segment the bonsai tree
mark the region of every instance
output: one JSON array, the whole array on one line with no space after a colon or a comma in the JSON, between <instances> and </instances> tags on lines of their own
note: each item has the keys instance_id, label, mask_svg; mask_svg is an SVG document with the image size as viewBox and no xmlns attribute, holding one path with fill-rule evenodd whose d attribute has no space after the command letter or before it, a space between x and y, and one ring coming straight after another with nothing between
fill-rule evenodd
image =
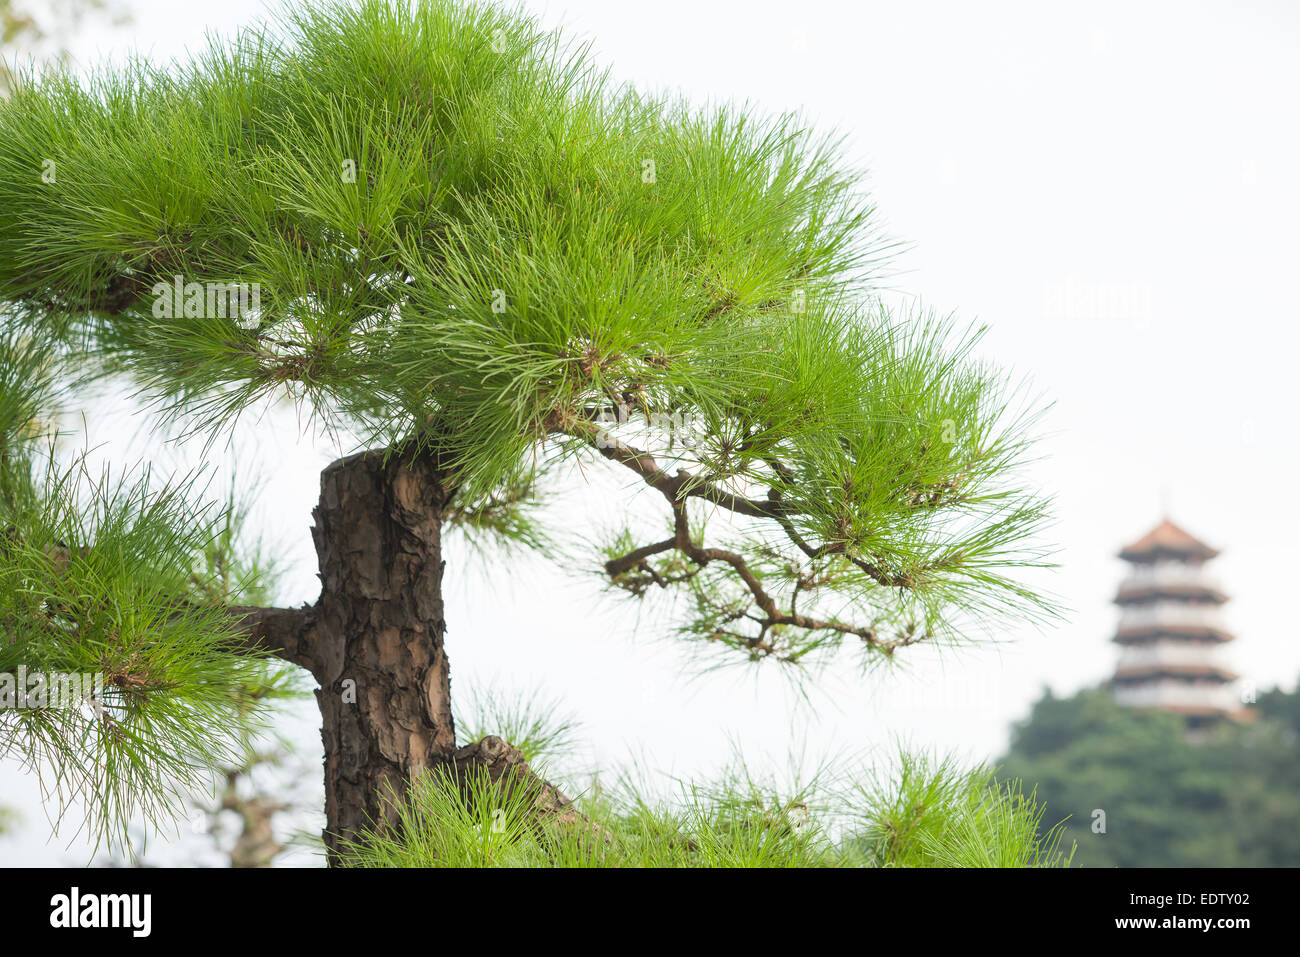
<instances>
[{"instance_id":1,"label":"bonsai tree","mask_svg":"<svg viewBox=\"0 0 1300 957\"><path fill-rule=\"evenodd\" d=\"M630 598L678 595L663 630L763 666L815 671L853 648L867 664L916 643L956 639L989 613L1031 614L1042 604L1014 575L1039 558L1030 543L1045 506L1017 481L1031 419L1012 408L1003 373L970 357L975 336L927 313L892 314L874 290L890 248L835 141L808 132L795 117L767 119L728 106L703 110L615 85L578 49L522 16L484 5L319 2L171 69L138 63L81 84L64 75L25 76L0 111L0 436L3 470L0 670L102 675L91 709L30 706L2 712L9 744L42 766L60 788L81 789L101 834L139 809L167 815L177 789L230 759L234 741L264 723L292 665L319 686L329 859L370 825L395 824L401 798L421 771L511 761L502 741L456 749L443 597L443 532L453 528L547 551L538 492L610 468L659 504L659 527L631 521L585 564ZM313 520L322 593L306 608L247 602L237 534L183 482L97 478L49 444L58 408L75 411L90 381L128 377L170 422L216 439L245 411L288 396L358 451L324 469Z\"/></svg>"}]
</instances>

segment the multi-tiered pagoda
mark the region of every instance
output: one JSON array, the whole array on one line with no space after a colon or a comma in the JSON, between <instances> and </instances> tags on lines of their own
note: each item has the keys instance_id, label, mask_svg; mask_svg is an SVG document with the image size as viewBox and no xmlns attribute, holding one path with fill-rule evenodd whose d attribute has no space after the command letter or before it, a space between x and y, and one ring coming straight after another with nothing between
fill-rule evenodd
<instances>
[{"instance_id":1,"label":"multi-tiered pagoda","mask_svg":"<svg viewBox=\"0 0 1300 957\"><path fill-rule=\"evenodd\" d=\"M1121 551L1119 556L1132 566L1115 599L1122 611L1114 641L1122 647L1112 684L1117 702L1131 707L1164 709L1187 717L1190 728L1198 728L1228 716L1238 717L1242 709L1234 684L1238 676L1217 661L1219 647L1235 638L1221 624L1219 608L1228 598L1204 572L1205 563L1220 553L1167 520Z\"/></svg>"}]
</instances>

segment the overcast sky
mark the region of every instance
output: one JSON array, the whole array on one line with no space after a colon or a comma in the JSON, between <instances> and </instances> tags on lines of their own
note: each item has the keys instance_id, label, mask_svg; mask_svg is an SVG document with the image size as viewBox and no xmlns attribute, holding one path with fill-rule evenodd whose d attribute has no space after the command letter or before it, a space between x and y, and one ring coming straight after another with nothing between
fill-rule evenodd
<instances>
[{"instance_id":1,"label":"overcast sky","mask_svg":"<svg viewBox=\"0 0 1300 957\"><path fill-rule=\"evenodd\" d=\"M823 681L810 706L800 707L779 676L762 672L694 676L691 660L600 595L598 587L536 562L519 585L450 556L448 646L455 690L494 681L508 689L543 688L582 720L589 762L609 767L639 756L661 773L707 776L739 749L755 766L782 768L793 751L813 758L852 752L880 761L898 739L974 761L995 758L1044 686L1066 695L1114 670L1114 591L1124 568L1114 554L1159 521L1163 512L1225 553L1212 567L1233 598L1225 614L1239 637L1225 658L1259 688L1296 686L1300 655L1291 603L1300 553L1300 526L1290 494L1296 478L1298 305L1293 286L1300 257L1300 137L1294 101L1300 82L1300 8L1288 2L799 2L537 0L526 7L588 39L617 77L646 87L679 89L695 100L742 99L771 112L802 111L815 124L845 132L850 159L870 169L869 188L891 235L911 245L897 263L899 294L991 327L982 351L1055 403L1032 481L1057 497L1059 568L1049 583L1070 609L1063 623L1039 632L1007 623L1000 643L956 651L910 650L902 670ZM312 601L318 589L309 530L320 470L337 451L296 431L292 416L272 416L274 439L241 454L240 468L258 468L269 480L260 506L270 541L282 543L292 565L283 601ZM83 62L135 47L163 60L264 12L255 0L212 5L136 0L132 27L96 33L77 49ZM15 782L7 764L2 803L22 804L29 826L0 846L29 862L83 860L46 839L30 782ZM91 417L90 436L121 458L155 455L118 415ZM314 768L320 745L310 704L292 731ZM582 508L567 503L558 518L576 520Z\"/></svg>"}]
</instances>

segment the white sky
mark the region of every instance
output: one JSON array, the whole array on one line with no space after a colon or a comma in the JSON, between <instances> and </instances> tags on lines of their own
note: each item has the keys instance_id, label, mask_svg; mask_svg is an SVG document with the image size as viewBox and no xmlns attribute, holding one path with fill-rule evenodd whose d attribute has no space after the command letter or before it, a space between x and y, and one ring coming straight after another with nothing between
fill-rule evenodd
<instances>
[{"instance_id":1,"label":"white sky","mask_svg":"<svg viewBox=\"0 0 1300 957\"><path fill-rule=\"evenodd\" d=\"M1292 285L1300 258L1300 142L1294 101L1300 86L1300 8L1287 2L893 3L538 0L525 6L592 39L596 55L622 80L685 91L692 99L745 99L769 111L797 110L847 133L850 158L869 167L871 192L892 236L910 243L894 285L934 308L991 325L983 350L1055 402L1034 481L1058 497L1060 563L1050 585L1072 610L1064 623L1042 632L1007 625L1001 644L943 653L918 649L907 655L906 672L824 682L812 708L797 708L777 676L727 673L689 681L690 661L611 605L594 586L537 563L514 590L485 570L448 562L449 648L456 690L493 679L508 689L541 687L582 719L591 763L610 766L640 755L652 769L707 776L739 749L757 767L784 767L791 752L815 759L851 750L878 762L900 739L976 761L996 757L1045 684L1063 695L1104 678L1115 666L1113 593L1124 568L1113 553L1159 521L1164 497L1172 519L1225 552L1212 567L1233 598L1225 613L1239 636L1226 659L1261 688L1295 685L1300 659L1291 589L1300 558L1300 523L1288 494L1296 477L1298 308ZM318 592L309 529L320 467L333 456L324 443L295 439L291 425L263 444L254 463L269 478L260 511L293 564L284 601L312 601ZM131 28L97 34L77 50L83 59L136 47L163 59L259 14L256 0L230 0L217 6L136 0ZM21 806L29 825L0 845L0 858L30 863L86 860L47 838L33 786L4 765L0 803ZM320 747L310 703L293 730L313 768ZM103 415L89 424L95 441L131 432ZM144 451L122 441L109 450L131 459ZM563 505L560 521L578 521L583 505Z\"/></svg>"}]
</instances>

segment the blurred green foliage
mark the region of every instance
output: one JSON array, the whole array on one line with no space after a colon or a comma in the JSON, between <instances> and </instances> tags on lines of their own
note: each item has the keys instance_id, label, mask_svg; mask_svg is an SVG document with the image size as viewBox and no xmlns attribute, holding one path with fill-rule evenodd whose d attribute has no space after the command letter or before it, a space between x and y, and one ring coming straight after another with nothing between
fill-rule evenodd
<instances>
[{"instance_id":1,"label":"blurred green foliage","mask_svg":"<svg viewBox=\"0 0 1300 957\"><path fill-rule=\"evenodd\" d=\"M1079 843L1074 862L1084 867L1300 866L1300 694L1278 690L1260 694L1254 706L1258 719L1250 723L1224 722L1199 741L1188 739L1182 718L1162 712L1136 712L1117 705L1106 689L1091 688L1065 699L1046 694L1014 732L1009 752L1001 763L1003 776L1037 784L1037 799L1047 807L1040 826L1045 830L1063 821L1062 844ZM1099 810L1104 812L1105 833L1094 832Z\"/></svg>"}]
</instances>

